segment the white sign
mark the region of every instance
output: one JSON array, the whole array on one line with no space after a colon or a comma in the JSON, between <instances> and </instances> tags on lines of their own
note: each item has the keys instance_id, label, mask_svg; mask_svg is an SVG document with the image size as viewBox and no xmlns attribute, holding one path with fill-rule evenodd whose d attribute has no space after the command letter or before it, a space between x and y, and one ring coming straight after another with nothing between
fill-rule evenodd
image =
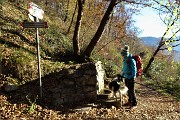
<instances>
[{"instance_id":1,"label":"white sign","mask_svg":"<svg viewBox=\"0 0 180 120\"><path fill-rule=\"evenodd\" d=\"M39 19L43 19L43 16L44 12L39 6L32 2L30 2L29 5L29 9L28 10L29 14L29 18L33 21L35 20L31 18L33 17L31 16L37 17Z\"/></svg>"},{"instance_id":2,"label":"white sign","mask_svg":"<svg viewBox=\"0 0 180 120\"><path fill-rule=\"evenodd\" d=\"M34 23L35 21L35 17L30 14L28 14L28 15L31 21L32 20Z\"/></svg>"}]
</instances>

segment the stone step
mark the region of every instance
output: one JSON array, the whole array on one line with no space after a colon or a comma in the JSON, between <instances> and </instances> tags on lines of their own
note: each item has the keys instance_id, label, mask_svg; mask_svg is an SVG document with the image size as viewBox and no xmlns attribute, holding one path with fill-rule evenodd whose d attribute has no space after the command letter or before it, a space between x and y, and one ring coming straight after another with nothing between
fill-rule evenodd
<instances>
[{"instance_id":1,"label":"stone step","mask_svg":"<svg viewBox=\"0 0 180 120\"><path fill-rule=\"evenodd\" d=\"M112 106L119 107L121 107L120 100L119 98L116 102L116 99L112 99L114 98L110 99L105 99L97 100L97 103L101 103L100 104L107 107L108 108L112 108Z\"/></svg>"},{"instance_id":2,"label":"stone step","mask_svg":"<svg viewBox=\"0 0 180 120\"><path fill-rule=\"evenodd\" d=\"M109 89L104 89L103 93L98 94L97 97L98 100L103 99L108 99L111 92Z\"/></svg>"},{"instance_id":3,"label":"stone step","mask_svg":"<svg viewBox=\"0 0 180 120\"><path fill-rule=\"evenodd\" d=\"M116 101L116 98L112 97L110 97L111 91L108 89L104 89L104 93L100 94L97 95L97 103L101 103L99 104L103 105L107 107L111 107L110 108L113 106L118 107L122 106L120 104L120 99L119 97Z\"/></svg>"},{"instance_id":4,"label":"stone step","mask_svg":"<svg viewBox=\"0 0 180 120\"><path fill-rule=\"evenodd\" d=\"M116 98L110 98L102 100L102 102L112 103L113 102L119 102L120 101L119 97L116 101Z\"/></svg>"},{"instance_id":5,"label":"stone step","mask_svg":"<svg viewBox=\"0 0 180 120\"><path fill-rule=\"evenodd\" d=\"M107 100L109 95L110 94L98 94L97 96L97 100Z\"/></svg>"},{"instance_id":6,"label":"stone step","mask_svg":"<svg viewBox=\"0 0 180 120\"><path fill-rule=\"evenodd\" d=\"M108 89L104 89L104 94L110 94L111 92L112 91Z\"/></svg>"},{"instance_id":7,"label":"stone step","mask_svg":"<svg viewBox=\"0 0 180 120\"><path fill-rule=\"evenodd\" d=\"M110 97L110 95L111 91L110 94L108 90L106 91L102 94L98 94L97 97L97 101L100 102L104 102L108 103L119 102L120 100L119 96L116 101L116 98L112 97ZM105 95L105 93L106 93L106 94Z\"/></svg>"},{"instance_id":8,"label":"stone step","mask_svg":"<svg viewBox=\"0 0 180 120\"><path fill-rule=\"evenodd\" d=\"M120 98L117 98L118 99L116 100L116 98L112 97L109 96L109 94L98 94L97 96L97 100L100 100L109 102L114 101L120 101Z\"/></svg>"}]
</instances>

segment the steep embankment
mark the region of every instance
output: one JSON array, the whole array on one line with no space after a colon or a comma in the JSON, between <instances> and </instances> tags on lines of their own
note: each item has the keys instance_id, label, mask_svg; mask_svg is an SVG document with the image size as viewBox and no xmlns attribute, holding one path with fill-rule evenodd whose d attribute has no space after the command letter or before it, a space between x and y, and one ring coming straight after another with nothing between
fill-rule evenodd
<instances>
[{"instance_id":1,"label":"steep embankment","mask_svg":"<svg viewBox=\"0 0 180 120\"><path fill-rule=\"evenodd\" d=\"M28 6L28 0L20 3L18 1L12 2L6 0L0 4L1 9L0 20L1 25L0 28L1 29L0 34L0 73L6 75L7 78L5 82L8 82L18 84L24 84L25 82L33 80L38 78L37 63L37 53L36 44L37 46L36 37L36 32L34 28L27 28L23 29L21 25L24 20L31 22L28 17L28 10L27 12ZM64 67L64 62L60 62L55 60L61 58L59 54L65 54L67 49L70 50L69 47L71 43L66 36L62 35L60 31L56 31L60 29L62 21L55 16L52 17L51 15L45 14L43 20L48 22L48 29L42 28L39 29L39 40L40 48L41 64L42 76L46 75L55 71L56 69ZM52 14L55 12L49 10ZM42 8L45 9L47 8Z\"/></svg>"}]
</instances>

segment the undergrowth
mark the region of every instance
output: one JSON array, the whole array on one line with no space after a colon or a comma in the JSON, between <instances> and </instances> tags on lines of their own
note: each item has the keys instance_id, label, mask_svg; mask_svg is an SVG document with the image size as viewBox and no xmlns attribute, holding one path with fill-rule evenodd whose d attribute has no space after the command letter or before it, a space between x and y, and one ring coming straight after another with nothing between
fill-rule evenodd
<instances>
[{"instance_id":1,"label":"undergrowth","mask_svg":"<svg viewBox=\"0 0 180 120\"><path fill-rule=\"evenodd\" d=\"M149 73L151 77L152 81L148 82L148 84L150 84L164 92L166 92L174 96L179 100L180 100L180 63L176 62L172 62L166 61L156 62L155 60L152 65L150 70Z\"/></svg>"},{"instance_id":2,"label":"undergrowth","mask_svg":"<svg viewBox=\"0 0 180 120\"><path fill-rule=\"evenodd\" d=\"M35 37L36 31L33 29L24 29L19 25L24 21L22 20L28 19L27 10L27 1L17 4L19 1L9 2L5 0L0 2L3 2L2 11L2 15L0 19L3 23L1 27L0 50L1 54L0 55L0 63L2 66L2 73L7 77L7 82L11 82L19 84L23 84L29 81L34 80L38 78L38 67L37 58L36 41ZM67 50L72 52L72 48L70 40L59 31L60 26L54 26L54 24L61 25L57 22L60 20L56 20L56 24L47 16L43 19L48 22L48 29L39 29L40 49L41 59L41 63L40 61L41 67L42 77L49 74L49 73L56 72L60 70L65 67L65 63L60 61L56 61L56 59L60 58L62 54L66 54Z\"/></svg>"}]
</instances>

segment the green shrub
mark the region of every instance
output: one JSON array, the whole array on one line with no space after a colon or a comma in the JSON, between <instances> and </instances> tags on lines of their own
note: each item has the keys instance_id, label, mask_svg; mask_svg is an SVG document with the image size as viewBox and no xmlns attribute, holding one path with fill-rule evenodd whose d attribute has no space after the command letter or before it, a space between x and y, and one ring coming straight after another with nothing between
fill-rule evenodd
<instances>
[{"instance_id":1,"label":"green shrub","mask_svg":"<svg viewBox=\"0 0 180 120\"><path fill-rule=\"evenodd\" d=\"M72 46L72 41L71 41L61 33L60 32L59 30L58 32L58 27L54 26L53 27L51 26L50 25L49 29L46 30L46 32L45 39L40 41L43 41L41 42L40 43L42 47L44 52L48 55L53 57L57 57L57 55L62 54L66 54L68 49L68 51L73 51Z\"/></svg>"},{"instance_id":2,"label":"green shrub","mask_svg":"<svg viewBox=\"0 0 180 120\"><path fill-rule=\"evenodd\" d=\"M155 87L160 88L165 91L175 96L179 99L180 97L180 76L179 72L180 68L179 67L179 63L173 63L165 61L154 61L152 65L150 70L149 73L153 81L154 88Z\"/></svg>"},{"instance_id":3,"label":"green shrub","mask_svg":"<svg viewBox=\"0 0 180 120\"><path fill-rule=\"evenodd\" d=\"M10 71L9 71L12 75L20 80L25 82L26 81L33 80L31 79L36 79L37 77L37 67L36 56L24 51L21 49L17 50L16 49L12 55L11 55L9 59L8 66Z\"/></svg>"},{"instance_id":4,"label":"green shrub","mask_svg":"<svg viewBox=\"0 0 180 120\"><path fill-rule=\"evenodd\" d=\"M27 94L26 98L28 101L30 105L29 106L27 110L27 112L32 113L35 111L36 107L36 102L38 98L38 96L36 96L36 97L33 102L32 102L28 96Z\"/></svg>"},{"instance_id":5,"label":"green shrub","mask_svg":"<svg viewBox=\"0 0 180 120\"><path fill-rule=\"evenodd\" d=\"M13 54L10 57L7 65L6 68L8 68L9 72L10 73L13 75L12 77L16 78L20 81L16 81L20 84L22 84L28 81L34 80L38 78L38 65L37 58L36 56L29 53L21 49L17 50L15 50ZM62 69L64 67L64 63L60 62L54 62L49 60L45 60L41 59L40 65L41 63L41 69L42 77L50 73L55 72L58 70Z\"/></svg>"},{"instance_id":6,"label":"green shrub","mask_svg":"<svg viewBox=\"0 0 180 120\"><path fill-rule=\"evenodd\" d=\"M0 0L0 4L3 4L1 3L5 2L9 0Z\"/></svg>"}]
</instances>

